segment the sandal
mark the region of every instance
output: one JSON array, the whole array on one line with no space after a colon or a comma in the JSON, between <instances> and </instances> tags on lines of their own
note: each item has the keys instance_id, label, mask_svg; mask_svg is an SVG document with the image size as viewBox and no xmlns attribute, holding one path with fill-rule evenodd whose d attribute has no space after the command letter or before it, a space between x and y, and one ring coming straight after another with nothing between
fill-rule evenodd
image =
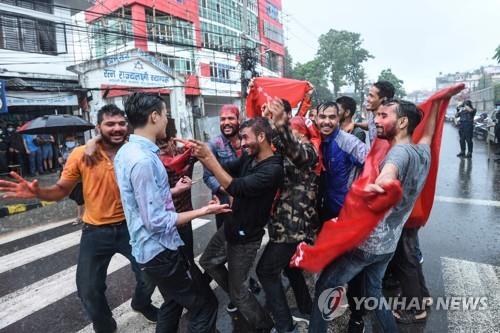
<instances>
[{"instance_id":1,"label":"sandal","mask_svg":"<svg viewBox=\"0 0 500 333\"><path fill-rule=\"evenodd\" d=\"M420 323L426 321L427 317L427 313L425 310L419 312L413 311L395 310L394 309L393 314L397 322L403 324L409 324Z\"/></svg>"}]
</instances>

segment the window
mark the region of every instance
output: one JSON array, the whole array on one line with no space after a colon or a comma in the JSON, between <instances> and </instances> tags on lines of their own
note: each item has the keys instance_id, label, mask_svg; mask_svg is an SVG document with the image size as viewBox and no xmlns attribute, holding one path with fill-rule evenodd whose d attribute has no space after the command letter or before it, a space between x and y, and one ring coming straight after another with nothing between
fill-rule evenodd
<instances>
[{"instance_id":1,"label":"window","mask_svg":"<svg viewBox=\"0 0 500 333\"><path fill-rule=\"evenodd\" d=\"M25 0L0 0L0 3L4 3L6 4L20 7L37 11L48 13L53 13L53 0L31 0L33 1Z\"/></svg>"},{"instance_id":2,"label":"window","mask_svg":"<svg viewBox=\"0 0 500 333\"><path fill-rule=\"evenodd\" d=\"M194 64L192 60L184 58L170 57L163 60L164 63L177 72L183 74L193 74Z\"/></svg>"},{"instance_id":3,"label":"window","mask_svg":"<svg viewBox=\"0 0 500 333\"><path fill-rule=\"evenodd\" d=\"M264 36L269 39L278 43L283 44L284 44L283 29L279 27L271 25L268 21L264 21Z\"/></svg>"},{"instance_id":4,"label":"window","mask_svg":"<svg viewBox=\"0 0 500 333\"><path fill-rule=\"evenodd\" d=\"M129 8L125 8L113 13L113 16L104 17L92 23L91 28L93 38L96 57L101 57L106 55L110 52L113 52L121 48L129 42L132 42L133 38L131 12Z\"/></svg>"},{"instance_id":5,"label":"window","mask_svg":"<svg viewBox=\"0 0 500 333\"><path fill-rule=\"evenodd\" d=\"M213 81L225 83L236 83L237 81L232 77L232 73L236 73L235 67L223 64L222 64L211 62L210 65L210 72L211 80Z\"/></svg>"},{"instance_id":6,"label":"window","mask_svg":"<svg viewBox=\"0 0 500 333\"><path fill-rule=\"evenodd\" d=\"M7 15L0 15L0 34L1 40L0 47L4 49L54 55L67 52L66 47L67 47L65 29L64 25L46 21L32 19Z\"/></svg>"},{"instance_id":7,"label":"window","mask_svg":"<svg viewBox=\"0 0 500 333\"><path fill-rule=\"evenodd\" d=\"M281 72L282 66L282 57L278 54L271 51L269 51L265 53L265 61L264 66L271 70L272 71L277 72Z\"/></svg>"},{"instance_id":8,"label":"window","mask_svg":"<svg viewBox=\"0 0 500 333\"><path fill-rule=\"evenodd\" d=\"M156 11L154 16L152 10L148 9L146 13L147 19L148 39L160 43L174 43L186 45L195 45L194 34L194 27L192 23L178 18L162 12Z\"/></svg>"}]
</instances>

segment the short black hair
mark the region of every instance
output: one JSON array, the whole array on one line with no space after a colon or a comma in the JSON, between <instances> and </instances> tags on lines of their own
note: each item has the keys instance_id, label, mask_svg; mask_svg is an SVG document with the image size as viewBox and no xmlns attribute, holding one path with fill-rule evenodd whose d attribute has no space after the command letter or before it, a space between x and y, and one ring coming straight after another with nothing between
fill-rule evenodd
<instances>
[{"instance_id":1,"label":"short black hair","mask_svg":"<svg viewBox=\"0 0 500 333\"><path fill-rule=\"evenodd\" d=\"M292 109L291 105L288 100L284 99L281 99L281 100L283 104L285 113L290 114L292 111Z\"/></svg>"},{"instance_id":2,"label":"short black hair","mask_svg":"<svg viewBox=\"0 0 500 333\"><path fill-rule=\"evenodd\" d=\"M265 135L266 140L270 145L272 141L272 129L267 119L263 117L256 117L244 121L240 126L239 130L241 131L242 129L247 128L247 127L252 129L256 136L260 134L260 133L264 133Z\"/></svg>"},{"instance_id":3,"label":"short black hair","mask_svg":"<svg viewBox=\"0 0 500 333\"><path fill-rule=\"evenodd\" d=\"M328 108L332 107L336 109L337 115L339 111L337 103L333 101L329 101L321 104L317 106L318 114L321 112L322 112Z\"/></svg>"},{"instance_id":4,"label":"short black hair","mask_svg":"<svg viewBox=\"0 0 500 333\"><path fill-rule=\"evenodd\" d=\"M136 92L129 96L125 104L125 112L127 116L128 120L130 124L133 129L143 127L147 124L149 116L156 110L160 114L164 105L166 108L166 103L163 98L156 94L140 93Z\"/></svg>"},{"instance_id":5,"label":"short black hair","mask_svg":"<svg viewBox=\"0 0 500 333\"><path fill-rule=\"evenodd\" d=\"M408 117L408 126L407 131L409 135L412 135L415 129L423 118L423 113L421 109L413 103L405 100L392 99L387 101L384 105L397 104L396 111L398 118L404 117Z\"/></svg>"},{"instance_id":6,"label":"short black hair","mask_svg":"<svg viewBox=\"0 0 500 333\"><path fill-rule=\"evenodd\" d=\"M380 98L392 99L394 97L395 93L395 88L393 84L391 82L383 80L381 80L373 84L379 91L378 94Z\"/></svg>"},{"instance_id":7,"label":"short black hair","mask_svg":"<svg viewBox=\"0 0 500 333\"><path fill-rule=\"evenodd\" d=\"M119 108L119 107L114 104L107 104L97 111L97 122L99 125L103 122L104 115L110 116L114 116L119 115L125 117L125 112Z\"/></svg>"},{"instance_id":8,"label":"short black hair","mask_svg":"<svg viewBox=\"0 0 500 333\"><path fill-rule=\"evenodd\" d=\"M339 106L340 104L344 110L349 111L349 117L353 117L356 112L356 102L353 98L346 96L342 96L336 99L336 102Z\"/></svg>"}]
</instances>

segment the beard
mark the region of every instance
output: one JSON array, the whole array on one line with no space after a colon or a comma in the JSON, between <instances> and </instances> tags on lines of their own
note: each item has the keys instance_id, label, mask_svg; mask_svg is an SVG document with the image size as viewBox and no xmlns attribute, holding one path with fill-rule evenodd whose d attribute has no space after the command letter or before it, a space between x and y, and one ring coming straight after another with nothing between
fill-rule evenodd
<instances>
[{"instance_id":1,"label":"beard","mask_svg":"<svg viewBox=\"0 0 500 333\"><path fill-rule=\"evenodd\" d=\"M258 155L260 151L260 148L258 144L256 143L251 143L244 146L242 146L243 150L251 157Z\"/></svg>"},{"instance_id":2,"label":"beard","mask_svg":"<svg viewBox=\"0 0 500 333\"><path fill-rule=\"evenodd\" d=\"M377 137L381 139L391 140L392 139L396 136L396 129L395 124L393 125L381 126L377 126Z\"/></svg>"},{"instance_id":3,"label":"beard","mask_svg":"<svg viewBox=\"0 0 500 333\"><path fill-rule=\"evenodd\" d=\"M237 126L229 125L223 125L225 126L220 126L220 132L227 138L231 138L238 134L238 132L239 128ZM229 128L231 129L231 132L228 134L225 133L225 129L226 129Z\"/></svg>"},{"instance_id":4,"label":"beard","mask_svg":"<svg viewBox=\"0 0 500 333\"><path fill-rule=\"evenodd\" d=\"M123 140L121 142L117 142L112 140L111 135L105 134L101 132L101 134L102 142L110 146L119 147L123 145L125 141L126 137L126 135L123 136Z\"/></svg>"}]
</instances>

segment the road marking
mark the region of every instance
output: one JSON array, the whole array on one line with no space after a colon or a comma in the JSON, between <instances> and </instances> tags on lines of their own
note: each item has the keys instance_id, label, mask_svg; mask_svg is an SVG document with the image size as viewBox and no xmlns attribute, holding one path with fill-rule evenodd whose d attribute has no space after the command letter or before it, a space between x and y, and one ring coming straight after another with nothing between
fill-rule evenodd
<instances>
[{"instance_id":1,"label":"road marking","mask_svg":"<svg viewBox=\"0 0 500 333\"><path fill-rule=\"evenodd\" d=\"M148 333L154 333L156 325L146 321L142 315L133 311L130 307L130 303L131 299L129 299L111 311L117 323L118 331L124 333L133 333L137 332ZM155 306L160 307L163 302L163 299L157 288L152 296L152 301ZM93 328L91 323L77 333L93 333ZM261 248L265 247L269 240L267 231L262 240ZM212 290L216 289L218 286L215 281L211 281L210 286ZM195 258L195 262L199 265L200 254Z\"/></svg>"},{"instance_id":2,"label":"road marking","mask_svg":"<svg viewBox=\"0 0 500 333\"><path fill-rule=\"evenodd\" d=\"M8 232L0 235L0 245L14 241L23 238L45 231L67 224L74 221L76 219L70 219L51 223L42 225L35 227L30 227L17 231Z\"/></svg>"},{"instance_id":3,"label":"road marking","mask_svg":"<svg viewBox=\"0 0 500 333\"><path fill-rule=\"evenodd\" d=\"M498 332L500 328L500 286L498 276L500 273L500 268L495 266L456 259L443 257L441 259L445 292L445 297L487 297L487 309L477 310L451 310L447 311L448 321L448 332L452 333L471 332Z\"/></svg>"},{"instance_id":4,"label":"road marking","mask_svg":"<svg viewBox=\"0 0 500 333\"><path fill-rule=\"evenodd\" d=\"M496 207L500 207L500 201L487 200L477 199L472 199L453 197L439 196L435 196L435 201L439 202L456 203L460 204L477 205Z\"/></svg>"},{"instance_id":5,"label":"road marking","mask_svg":"<svg viewBox=\"0 0 500 333\"><path fill-rule=\"evenodd\" d=\"M75 282L76 264L53 275L11 293L0 298L0 329L5 327L67 296L77 291ZM120 255L114 255L108 268L108 275L124 267L129 264L129 260ZM192 222L193 231L211 222L207 219L194 219Z\"/></svg>"},{"instance_id":6,"label":"road marking","mask_svg":"<svg viewBox=\"0 0 500 333\"><path fill-rule=\"evenodd\" d=\"M81 230L79 230L74 232L58 237L52 239L24 249L0 257L0 273L5 272L37 260L51 255L71 247L79 243L81 235Z\"/></svg>"}]
</instances>

